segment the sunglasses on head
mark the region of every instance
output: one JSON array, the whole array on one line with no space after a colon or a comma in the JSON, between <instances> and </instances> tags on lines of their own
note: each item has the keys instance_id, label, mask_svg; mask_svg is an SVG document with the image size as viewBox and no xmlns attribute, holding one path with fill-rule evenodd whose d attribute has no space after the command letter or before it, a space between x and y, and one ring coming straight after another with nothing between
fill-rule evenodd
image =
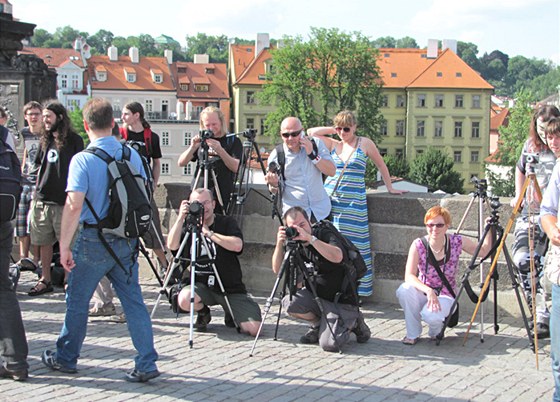
<instances>
[{"instance_id":1,"label":"sunglasses on head","mask_svg":"<svg viewBox=\"0 0 560 402\"><path fill-rule=\"evenodd\" d=\"M335 130L338 131L350 132L351 128L349 127L335 127Z\"/></svg>"},{"instance_id":2,"label":"sunglasses on head","mask_svg":"<svg viewBox=\"0 0 560 402\"><path fill-rule=\"evenodd\" d=\"M436 227L437 228L443 228L445 225L445 223L427 223L426 226L430 228Z\"/></svg>"},{"instance_id":3,"label":"sunglasses on head","mask_svg":"<svg viewBox=\"0 0 560 402\"><path fill-rule=\"evenodd\" d=\"M296 137L300 135L301 134L301 130L292 132L281 133L282 137L287 138L292 137Z\"/></svg>"}]
</instances>

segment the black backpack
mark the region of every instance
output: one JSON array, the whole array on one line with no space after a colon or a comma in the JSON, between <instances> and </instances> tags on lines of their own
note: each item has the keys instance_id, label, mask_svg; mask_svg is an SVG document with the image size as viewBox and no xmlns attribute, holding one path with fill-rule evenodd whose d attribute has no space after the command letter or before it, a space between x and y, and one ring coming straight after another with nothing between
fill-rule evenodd
<instances>
[{"instance_id":1,"label":"black backpack","mask_svg":"<svg viewBox=\"0 0 560 402\"><path fill-rule=\"evenodd\" d=\"M110 201L108 215L101 220L92 207L91 203L86 199L87 204L98 222L97 227L105 234L112 234L126 238L138 238L148 231L151 224L152 210L143 177L130 162L132 149L123 145L122 150L123 155L121 160L116 160L101 149L93 147L88 148L84 151L95 155L107 163L109 178L109 197Z\"/></svg>"},{"instance_id":2,"label":"black backpack","mask_svg":"<svg viewBox=\"0 0 560 402\"><path fill-rule=\"evenodd\" d=\"M322 220L313 225L314 233L316 229L318 234L324 231L334 234L343 246L343 255L344 253L343 263L345 267L345 278L341 286L341 290L346 295L350 295L353 302L358 303L358 296L357 291L359 280L367 273L367 266L360 252L357 247L332 224L332 222L326 220Z\"/></svg>"},{"instance_id":3,"label":"black backpack","mask_svg":"<svg viewBox=\"0 0 560 402\"><path fill-rule=\"evenodd\" d=\"M22 188L21 183L21 164L14 150L8 145L7 140L9 133L8 129L4 126L0 126L0 214L0 223L2 223L13 220L16 216Z\"/></svg>"}]
</instances>

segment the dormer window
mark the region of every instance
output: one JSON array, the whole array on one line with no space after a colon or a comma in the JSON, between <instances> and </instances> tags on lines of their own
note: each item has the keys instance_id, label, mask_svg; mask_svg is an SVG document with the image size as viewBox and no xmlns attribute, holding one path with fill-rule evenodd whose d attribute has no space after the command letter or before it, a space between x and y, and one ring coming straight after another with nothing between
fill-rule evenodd
<instances>
[{"instance_id":1,"label":"dormer window","mask_svg":"<svg viewBox=\"0 0 560 402\"><path fill-rule=\"evenodd\" d=\"M183 91L188 91L189 89L189 84L181 83L180 86L180 90Z\"/></svg>"},{"instance_id":2,"label":"dormer window","mask_svg":"<svg viewBox=\"0 0 560 402\"><path fill-rule=\"evenodd\" d=\"M157 69L150 69L151 74L153 82L158 84L163 82L163 73L161 70Z\"/></svg>"},{"instance_id":3,"label":"dormer window","mask_svg":"<svg viewBox=\"0 0 560 402\"><path fill-rule=\"evenodd\" d=\"M107 71L105 67L100 65L95 67L95 76L97 81L101 82L105 82L107 79Z\"/></svg>"},{"instance_id":4,"label":"dormer window","mask_svg":"<svg viewBox=\"0 0 560 402\"><path fill-rule=\"evenodd\" d=\"M136 82L136 71L132 68L128 67L124 67L124 72L126 81L132 83Z\"/></svg>"},{"instance_id":5,"label":"dormer window","mask_svg":"<svg viewBox=\"0 0 560 402\"><path fill-rule=\"evenodd\" d=\"M214 69L215 71L214 67L206 67L205 69L205 73L208 74L214 74Z\"/></svg>"},{"instance_id":6,"label":"dormer window","mask_svg":"<svg viewBox=\"0 0 560 402\"><path fill-rule=\"evenodd\" d=\"M209 85L207 84L196 84L195 87L195 91L198 92L209 92Z\"/></svg>"}]
</instances>

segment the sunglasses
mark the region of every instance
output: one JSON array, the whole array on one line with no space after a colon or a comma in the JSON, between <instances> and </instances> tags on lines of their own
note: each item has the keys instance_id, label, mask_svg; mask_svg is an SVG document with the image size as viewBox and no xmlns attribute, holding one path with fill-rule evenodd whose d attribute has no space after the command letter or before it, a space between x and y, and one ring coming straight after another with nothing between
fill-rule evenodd
<instances>
[{"instance_id":1,"label":"sunglasses","mask_svg":"<svg viewBox=\"0 0 560 402\"><path fill-rule=\"evenodd\" d=\"M335 127L335 130L338 131L350 132L351 128L349 127Z\"/></svg>"},{"instance_id":2,"label":"sunglasses","mask_svg":"<svg viewBox=\"0 0 560 402\"><path fill-rule=\"evenodd\" d=\"M289 132L285 133L281 133L282 137L284 138L295 137L299 136L301 134L301 130L299 131Z\"/></svg>"},{"instance_id":3,"label":"sunglasses","mask_svg":"<svg viewBox=\"0 0 560 402\"><path fill-rule=\"evenodd\" d=\"M432 228L436 227L437 228L443 228L445 225L445 223L428 223L427 222L426 227Z\"/></svg>"}]
</instances>

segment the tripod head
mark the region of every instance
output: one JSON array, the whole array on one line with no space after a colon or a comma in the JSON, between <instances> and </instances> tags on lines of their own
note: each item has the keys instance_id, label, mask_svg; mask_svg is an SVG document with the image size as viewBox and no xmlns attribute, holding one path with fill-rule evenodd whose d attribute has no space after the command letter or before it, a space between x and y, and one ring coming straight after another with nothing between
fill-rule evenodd
<instances>
[{"instance_id":1,"label":"tripod head","mask_svg":"<svg viewBox=\"0 0 560 402\"><path fill-rule=\"evenodd\" d=\"M200 233L202 229L204 216L204 205L198 201L194 201L189 204L189 212L185 221L185 226L186 224L188 230L192 232L194 229L198 233Z\"/></svg>"},{"instance_id":2,"label":"tripod head","mask_svg":"<svg viewBox=\"0 0 560 402\"><path fill-rule=\"evenodd\" d=\"M499 221L499 209L502 205L499 200L499 197L495 196L492 196L489 203L491 208L491 217L490 224L493 225L497 225Z\"/></svg>"},{"instance_id":3,"label":"tripod head","mask_svg":"<svg viewBox=\"0 0 560 402\"><path fill-rule=\"evenodd\" d=\"M483 199L487 198L487 187L488 189L487 180L485 179L478 179L478 177L474 176L471 178L471 182L474 184L475 190L476 188L475 195L476 195Z\"/></svg>"}]
</instances>

